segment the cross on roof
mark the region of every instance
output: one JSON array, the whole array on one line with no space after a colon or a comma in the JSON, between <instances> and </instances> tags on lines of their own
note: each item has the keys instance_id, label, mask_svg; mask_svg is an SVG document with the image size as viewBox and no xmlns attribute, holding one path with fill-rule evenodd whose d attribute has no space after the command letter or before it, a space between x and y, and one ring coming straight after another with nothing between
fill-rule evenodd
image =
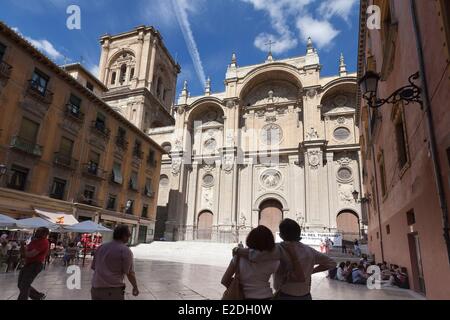
<instances>
[{"instance_id":1,"label":"cross on roof","mask_svg":"<svg viewBox=\"0 0 450 320\"><path fill-rule=\"evenodd\" d=\"M276 43L275 41L269 40L269 42L264 45L269 46L269 54L273 53L272 52L272 45Z\"/></svg>"}]
</instances>

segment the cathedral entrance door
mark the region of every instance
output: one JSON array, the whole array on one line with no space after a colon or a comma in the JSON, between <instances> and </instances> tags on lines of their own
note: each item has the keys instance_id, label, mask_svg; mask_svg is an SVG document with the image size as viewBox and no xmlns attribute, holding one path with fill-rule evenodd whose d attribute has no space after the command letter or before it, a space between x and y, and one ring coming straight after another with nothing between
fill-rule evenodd
<instances>
[{"instance_id":1,"label":"cathedral entrance door","mask_svg":"<svg viewBox=\"0 0 450 320\"><path fill-rule=\"evenodd\" d=\"M283 219L283 215L282 206L280 202L276 200L268 200L264 202L260 205L259 225L265 226L271 230L275 235L279 230L279 225Z\"/></svg>"},{"instance_id":2,"label":"cathedral entrance door","mask_svg":"<svg viewBox=\"0 0 450 320\"><path fill-rule=\"evenodd\" d=\"M345 241L352 242L356 239L360 239L360 223L358 215L352 211L343 211L338 214L337 219L337 228L338 232L342 233L343 239Z\"/></svg>"},{"instance_id":3,"label":"cathedral entrance door","mask_svg":"<svg viewBox=\"0 0 450 320\"><path fill-rule=\"evenodd\" d=\"M202 240L211 240L212 236L212 234L213 214L211 212L207 211L202 211L204 212L201 212L198 218L198 222L197 239Z\"/></svg>"}]
</instances>

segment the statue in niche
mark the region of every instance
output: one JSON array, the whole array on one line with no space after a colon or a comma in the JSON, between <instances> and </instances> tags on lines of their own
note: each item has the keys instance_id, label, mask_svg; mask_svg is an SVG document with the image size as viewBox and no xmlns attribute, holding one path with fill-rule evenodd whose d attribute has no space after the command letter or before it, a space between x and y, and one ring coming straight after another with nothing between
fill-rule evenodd
<instances>
[{"instance_id":1,"label":"statue in niche","mask_svg":"<svg viewBox=\"0 0 450 320\"><path fill-rule=\"evenodd\" d=\"M319 139L319 135L317 131L312 127L311 128L307 133L307 138L311 140L315 139Z\"/></svg>"},{"instance_id":2,"label":"statue in niche","mask_svg":"<svg viewBox=\"0 0 450 320\"><path fill-rule=\"evenodd\" d=\"M354 189L354 186L351 184L339 184L339 189L338 193L340 201L345 204L348 205L350 205L354 203L354 198L352 193Z\"/></svg>"}]
</instances>

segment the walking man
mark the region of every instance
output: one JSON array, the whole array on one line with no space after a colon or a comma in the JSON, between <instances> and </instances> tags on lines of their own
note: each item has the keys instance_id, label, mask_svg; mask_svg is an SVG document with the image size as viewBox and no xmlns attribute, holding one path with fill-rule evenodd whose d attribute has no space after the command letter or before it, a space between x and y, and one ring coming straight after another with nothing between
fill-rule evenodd
<instances>
[{"instance_id":1,"label":"walking man","mask_svg":"<svg viewBox=\"0 0 450 320\"><path fill-rule=\"evenodd\" d=\"M131 234L127 226L122 225L115 228L113 235L113 241L102 245L96 250L91 268L94 270L91 293L92 300L125 300L125 290L126 286L124 280L126 275L133 288L132 291L133 296L138 296L139 292L135 275L133 261L133 253L126 245L129 241Z\"/></svg>"},{"instance_id":2,"label":"walking man","mask_svg":"<svg viewBox=\"0 0 450 320\"><path fill-rule=\"evenodd\" d=\"M48 228L40 228L36 230L34 238L26 248L25 255L25 266L20 270L18 281L18 287L20 292L18 300L27 300L30 298L33 300L41 300L45 299L45 294L37 291L32 285L33 282L41 271L43 270L45 261L49 251L49 244L48 237L50 232Z\"/></svg>"}]
</instances>

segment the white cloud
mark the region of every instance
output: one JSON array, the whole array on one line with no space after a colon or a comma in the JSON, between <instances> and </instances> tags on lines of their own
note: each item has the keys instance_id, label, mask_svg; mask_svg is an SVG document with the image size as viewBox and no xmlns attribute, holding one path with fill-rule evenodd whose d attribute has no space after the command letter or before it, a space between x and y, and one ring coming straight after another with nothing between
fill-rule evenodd
<instances>
[{"instance_id":1,"label":"white cloud","mask_svg":"<svg viewBox=\"0 0 450 320\"><path fill-rule=\"evenodd\" d=\"M62 54L56 49L55 48L52 43L45 39L37 40L23 35L18 28L15 27L11 28L17 33L24 38L34 46L34 47L50 57L51 59L55 60L59 60L64 58L63 54Z\"/></svg>"},{"instance_id":2,"label":"white cloud","mask_svg":"<svg viewBox=\"0 0 450 320\"><path fill-rule=\"evenodd\" d=\"M307 40L310 36L313 40L315 45L320 48L325 48L329 46L337 35L341 32L336 30L331 23L325 20L316 20L309 16L304 16L297 21L297 27L299 31L300 35L303 40Z\"/></svg>"},{"instance_id":3,"label":"white cloud","mask_svg":"<svg viewBox=\"0 0 450 320\"><path fill-rule=\"evenodd\" d=\"M322 15L325 19L329 19L333 16L338 16L347 21L349 20L349 17L355 4L357 3L357 0L326 0L318 7L318 13Z\"/></svg>"},{"instance_id":4,"label":"white cloud","mask_svg":"<svg viewBox=\"0 0 450 320\"><path fill-rule=\"evenodd\" d=\"M206 78L204 70L203 65L199 52L192 30L189 20L188 15L189 12L193 12L197 9L195 1L181 0L172 0L173 8L184 37L190 55L193 62L194 67L200 82L204 86L206 82Z\"/></svg>"},{"instance_id":5,"label":"white cloud","mask_svg":"<svg viewBox=\"0 0 450 320\"><path fill-rule=\"evenodd\" d=\"M276 33L262 32L256 37L254 44L258 49L267 52L268 48L266 44L270 41L275 41L272 51L276 54L280 54L297 47L299 39L295 30L296 26L301 41L305 42L308 37L311 36L315 45L319 48L325 48L331 45L333 41L340 31L336 29L330 21L332 17L336 16L348 21L350 15L353 7L357 2L357 0L241 0L252 5L255 10L262 11L266 13L270 19L270 26ZM311 4L317 4L318 1L322 1L315 11L311 9ZM314 17L314 13L320 16L321 17Z\"/></svg>"}]
</instances>

